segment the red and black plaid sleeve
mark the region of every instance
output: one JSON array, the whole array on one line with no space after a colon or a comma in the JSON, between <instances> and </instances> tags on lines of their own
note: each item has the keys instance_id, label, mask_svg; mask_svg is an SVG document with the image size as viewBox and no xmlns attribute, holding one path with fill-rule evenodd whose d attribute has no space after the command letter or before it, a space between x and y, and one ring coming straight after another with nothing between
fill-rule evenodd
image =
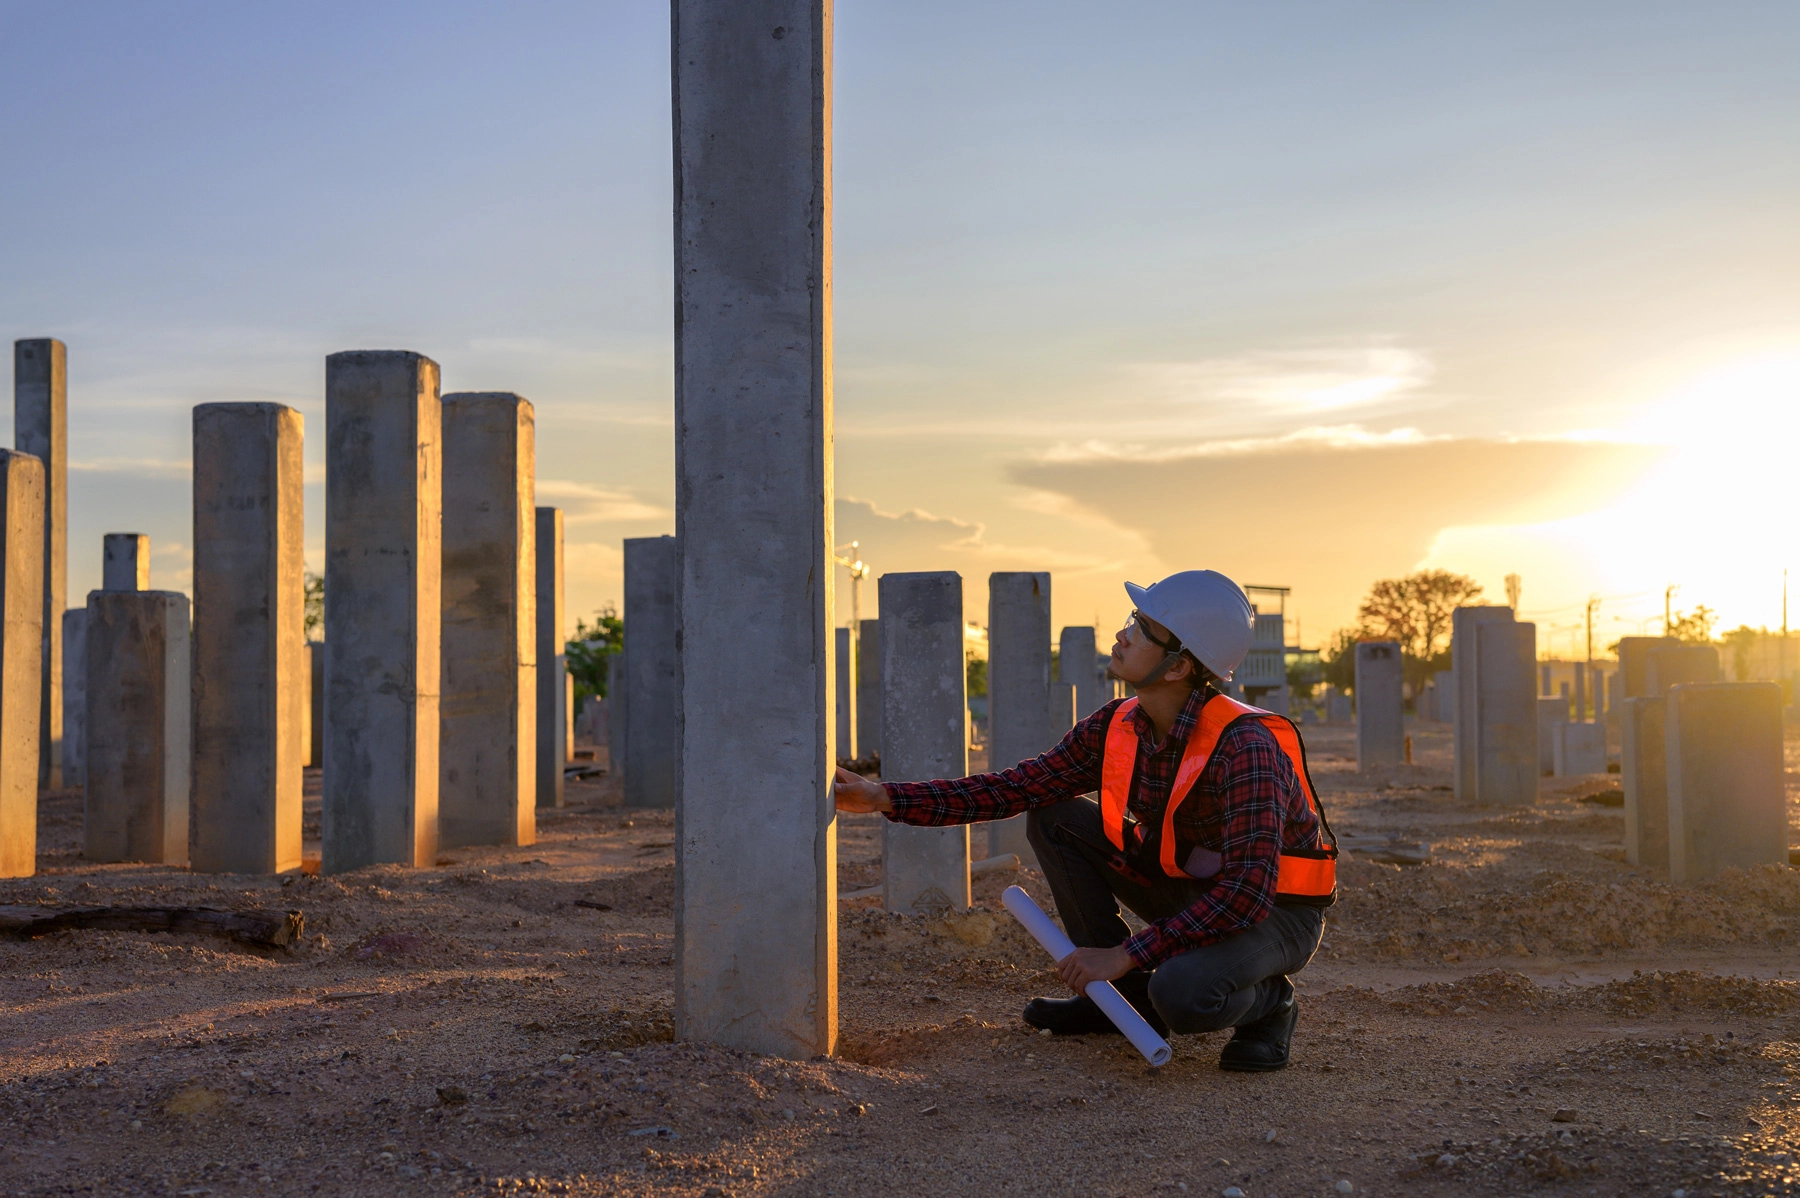
<instances>
[{"instance_id":1,"label":"red and black plaid sleeve","mask_svg":"<svg viewBox=\"0 0 1800 1198\"><path fill-rule=\"evenodd\" d=\"M997 820L1095 791L1099 785L1099 768L1108 721L1121 700L1112 701L1079 722L1049 752L1004 770L952 780L885 783L894 811L886 817L893 821L922 826L944 826Z\"/></svg>"}]
</instances>

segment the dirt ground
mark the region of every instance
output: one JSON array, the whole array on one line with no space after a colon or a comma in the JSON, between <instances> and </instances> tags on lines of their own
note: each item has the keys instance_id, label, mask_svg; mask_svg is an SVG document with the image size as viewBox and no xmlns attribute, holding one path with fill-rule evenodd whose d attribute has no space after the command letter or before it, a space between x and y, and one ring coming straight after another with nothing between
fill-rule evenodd
<instances>
[{"instance_id":1,"label":"dirt ground","mask_svg":"<svg viewBox=\"0 0 1800 1198\"><path fill-rule=\"evenodd\" d=\"M1058 991L1047 959L998 906L999 890L1016 879L1049 905L1034 874L980 876L975 910L939 919L883 913L861 899L841 909L840 1055L794 1063L672 1040L673 813L624 810L612 780L571 787L569 808L540 814L540 843L523 850L450 850L438 868L281 879L192 875L179 868L87 865L78 857L79 796L53 793L42 801L40 875L0 883L0 903L180 903L301 910L308 935L294 952L255 950L202 936L86 931L0 945L0 1190L7 1194L338 1195L546 1193L639 1195L1136 1194L1157 1190L1254 1198L1314 1194L1738 1194L1800 1191L1800 871L1774 867L1685 888L1662 883L1624 864L1615 775L1548 781L1530 810L1477 809L1452 800L1447 726L1414 727L1416 764L1359 776L1349 727L1309 729L1313 767L1335 825L1354 843L1321 953L1304 973L1293 1066L1274 1075L1225 1074L1215 1064L1225 1034L1175 1038L1173 1063L1153 1071L1120 1039L1035 1037L1017 1018L1026 998ZM841 891L879 879L879 820L857 816L840 824ZM1377 861L1391 838L1432 846L1423 865ZM1800 794L1800 739L1789 740L1790 809Z\"/></svg>"}]
</instances>

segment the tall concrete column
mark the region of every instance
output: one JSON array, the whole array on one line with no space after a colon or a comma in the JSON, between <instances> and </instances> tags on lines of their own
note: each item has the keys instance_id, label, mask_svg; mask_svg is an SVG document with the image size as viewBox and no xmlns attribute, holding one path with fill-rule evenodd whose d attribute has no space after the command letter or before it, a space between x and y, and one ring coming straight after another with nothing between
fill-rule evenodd
<instances>
[{"instance_id":1,"label":"tall concrete column","mask_svg":"<svg viewBox=\"0 0 1800 1198\"><path fill-rule=\"evenodd\" d=\"M882 652L879 618L862 619L856 633L857 642L853 676L855 683L854 701L858 752L860 756L879 755L883 750L883 711Z\"/></svg>"},{"instance_id":2,"label":"tall concrete column","mask_svg":"<svg viewBox=\"0 0 1800 1198\"><path fill-rule=\"evenodd\" d=\"M0 450L0 877L24 877L35 873L42 683L45 661L42 627L45 559L45 464L29 454Z\"/></svg>"},{"instance_id":3,"label":"tall concrete column","mask_svg":"<svg viewBox=\"0 0 1800 1198\"><path fill-rule=\"evenodd\" d=\"M1100 708L1107 700L1103 685L1104 680L1098 665L1096 630L1090 626L1081 627L1071 626L1062 629L1059 640L1058 681L1075 686L1075 715L1077 720L1084 718Z\"/></svg>"},{"instance_id":4,"label":"tall concrete column","mask_svg":"<svg viewBox=\"0 0 1800 1198\"><path fill-rule=\"evenodd\" d=\"M173 591L94 591L89 593L86 654L88 666L83 855L89 861L188 863L192 751L190 607L187 596ZM298 864L298 806L296 802L296 858Z\"/></svg>"},{"instance_id":5,"label":"tall concrete column","mask_svg":"<svg viewBox=\"0 0 1800 1198\"><path fill-rule=\"evenodd\" d=\"M1065 730L1051 728L1050 710L1051 576L1046 572L999 572L989 575L989 770L1000 772L1050 749ZM1014 852L1026 864L1035 865L1035 857L1026 838L1025 815L988 823L988 857Z\"/></svg>"},{"instance_id":6,"label":"tall concrete column","mask_svg":"<svg viewBox=\"0 0 1800 1198\"><path fill-rule=\"evenodd\" d=\"M443 398L442 670L440 688L439 838L443 848L470 845L528 845L536 842L538 711L537 672L535 455L533 406L512 393L457 393Z\"/></svg>"},{"instance_id":7,"label":"tall concrete column","mask_svg":"<svg viewBox=\"0 0 1800 1198\"><path fill-rule=\"evenodd\" d=\"M882 777L897 780L957 778L967 774L967 738L961 577L954 572L884 574L878 581L882 629L885 747ZM917 827L883 821L883 892L885 909L892 911L937 912L970 907L969 827Z\"/></svg>"},{"instance_id":8,"label":"tall concrete column","mask_svg":"<svg viewBox=\"0 0 1800 1198\"><path fill-rule=\"evenodd\" d=\"M1474 802L1477 795L1477 739L1478 717L1476 699L1475 626L1488 622L1513 622L1515 617L1510 606L1463 606L1452 613L1452 668L1454 699L1453 754L1453 791L1459 801Z\"/></svg>"},{"instance_id":9,"label":"tall concrete column","mask_svg":"<svg viewBox=\"0 0 1800 1198\"><path fill-rule=\"evenodd\" d=\"M1528 806L1536 799L1539 761L1535 665L1536 635L1535 624L1506 621L1478 622L1473 629L1473 649L1475 740L1474 750L1475 780L1474 800L1483 804Z\"/></svg>"},{"instance_id":10,"label":"tall concrete column","mask_svg":"<svg viewBox=\"0 0 1800 1198\"><path fill-rule=\"evenodd\" d=\"M836 650L835 719L835 755L841 759L850 760L858 757L856 688L858 659L856 650L858 638L855 631L846 626L834 630Z\"/></svg>"},{"instance_id":11,"label":"tall concrete column","mask_svg":"<svg viewBox=\"0 0 1800 1198\"><path fill-rule=\"evenodd\" d=\"M349 351L327 358L326 607L326 740L322 820L322 869L337 872L379 862L429 866L436 857L438 820L442 447L438 365L419 354L402 351Z\"/></svg>"},{"instance_id":12,"label":"tall concrete column","mask_svg":"<svg viewBox=\"0 0 1800 1198\"><path fill-rule=\"evenodd\" d=\"M1789 864L1789 846L1783 751L1783 718L1780 686L1773 683L1686 683L1674 686L1665 694L1665 751L1671 881L1690 882L1713 876L1729 868Z\"/></svg>"},{"instance_id":13,"label":"tall concrete column","mask_svg":"<svg viewBox=\"0 0 1800 1198\"><path fill-rule=\"evenodd\" d=\"M573 740L569 727L573 716L569 695L570 680L567 675L564 600L564 514L560 508L539 506L536 510L536 600L537 722L536 806L543 808L564 807L564 769Z\"/></svg>"},{"instance_id":14,"label":"tall concrete column","mask_svg":"<svg viewBox=\"0 0 1800 1198\"><path fill-rule=\"evenodd\" d=\"M625 780L630 777L628 754L628 670L627 657L629 645L629 639L618 651L607 658L608 750L609 767L612 774Z\"/></svg>"},{"instance_id":15,"label":"tall concrete column","mask_svg":"<svg viewBox=\"0 0 1800 1198\"><path fill-rule=\"evenodd\" d=\"M832 799L833 600L830 131L831 0L673 0L677 527L681 549L676 1023L679 1035L794 1058L832 1052L836 1040L835 814ZM633 697L632 735L645 716Z\"/></svg>"},{"instance_id":16,"label":"tall concrete column","mask_svg":"<svg viewBox=\"0 0 1800 1198\"><path fill-rule=\"evenodd\" d=\"M1640 697L1624 700L1620 709L1622 738L1621 769L1626 858L1629 863L1666 874L1669 866L1669 821L1665 735L1666 700L1659 697Z\"/></svg>"},{"instance_id":17,"label":"tall concrete column","mask_svg":"<svg viewBox=\"0 0 1800 1198\"><path fill-rule=\"evenodd\" d=\"M678 739L677 654L678 650L676 596L680 569L679 547L676 537L632 538L624 540L624 625L629 652L626 661L626 687L631 714L624 791L627 807L663 807L675 804Z\"/></svg>"},{"instance_id":18,"label":"tall concrete column","mask_svg":"<svg viewBox=\"0 0 1800 1198\"><path fill-rule=\"evenodd\" d=\"M149 536L137 533L106 533L103 538L103 556L102 589L112 591L148 591L150 584L150 555Z\"/></svg>"},{"instance_id":19,"label":"tall concrete column","mask_svg":"<svg viewBox=\"0 0 1800 1198\"><path fill-rule=\"evenodd\" d=\"M62 701L63 711L63 786L80 789L85 783L86 662L85 653L86 611L85 607L66 610L62 615L63 659Z\"/></svg>"},{"instance_id":20,"label":"tall concrete column","mask_svg":"<svg viewBox=\"0 0 1800 1198\"><path fill-rule=\"evenodd\" d=\"M44 473L42 599L40 619L43 665L40 681L38 783L42 788L60 785L62 705L60 695L62 672L61 614L67 608L67 474L66 347L60 340L46 338L15 341L15 451L39 458Z\"/></svg>"},{"instance_id":21,"label":"tall concrete column","mask_svg":"<svg viewBox=\"0 0 1800 1198\"><path fill-rule=\"evenodd\" d=\"M273 874L300 868L302 858L302 803L311 679L304 638L303 416L293 408L273 403L200 404L193 412L193 748L190 856L195 871Z\"/></svg>"},{"instance_id":22,"label":"tall concrete column","mask_svg":"<svg viewBox=\"0 0 1800 1198\"><path fill-rule=\"evenodd\" d=\"M326 685L325 680L325 643L318 641L309 641L306 646L306 657L309 680L308 697L309 718L306 765L310 768L322 768L324 763L324 740L326 724L324 705Z\"/></svg>"},{"instance_id":23,"label":"tall concrete column","mask_svg":"<svg viewBox=\"0 0 1800 1198\"><path fill-rule=\"evenodd\" d=\"M1354 676L1358 764L1359 770L1402 763L1404 755L1403 655L1399 642L1360 642L1355 647Z\"/></svg>"}]
</instances>

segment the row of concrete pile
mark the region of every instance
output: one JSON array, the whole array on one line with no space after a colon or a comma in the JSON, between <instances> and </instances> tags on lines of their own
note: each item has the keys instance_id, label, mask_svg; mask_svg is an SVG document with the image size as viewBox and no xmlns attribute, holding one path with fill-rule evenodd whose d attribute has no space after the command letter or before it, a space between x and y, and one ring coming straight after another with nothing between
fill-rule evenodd
<instances>
[{"instance_id":1,"label":"row of concrete pile","mask_svg":"<svg viewBox=\"0 0 1800 1198\"><path fill-rule=\"evenodd\" d=\"M148 588L148 538L124 533L106 537L103 587L66 613L66 352L60 341L38 340L15 345L15 418L19 444L45 450L0 456L5 617L0 642L0 873L22 877L35 869L37 788L66 782L84 789L84 855L93 860L183 863L211 872L276 873L301 868L303 766L323 766L322 867L329 872L375 863L431 864L441 846L533 843L536 807L561 805L570 684L564 667L562 512L535 506L533 406L510 392L439 395L437 364L405 351L345 352L326 359L327 474L324 645L305 641L302 415L273 403L203 404L193 410L193 598ZM41 425L51 432L35 441L24 431Z\"/></svg>"}]
</instances>

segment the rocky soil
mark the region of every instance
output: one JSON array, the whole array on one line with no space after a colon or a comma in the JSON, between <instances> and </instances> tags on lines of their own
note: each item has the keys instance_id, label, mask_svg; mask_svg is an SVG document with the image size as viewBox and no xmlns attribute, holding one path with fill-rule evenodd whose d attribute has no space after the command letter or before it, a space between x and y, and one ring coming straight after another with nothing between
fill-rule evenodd
<instances>
[{"instance_id":1,"label":"rocky soil","mask_svg":"<svg viewBox=\"0 0 1800 1198\"><path fill-rule=\"evenodd\" d=\"M452 850L435 869L375 868L327 878L206 877L164 867L86 865L78 856L79 796L46 795L39 876L0 883L3 904L176 903L302 910L308 936L290 953L197 936L91 931L0 944L0 1191L9 1194L340 1195L548 1193L625 1195L1190 1194L1731 1194L1800 1191L1800 949L1800 872L1776 867L1678 888L1624 864L1615 776L1548 781L1530 810L1473 809L1451 798L1447 728L1415 727L1416 764L1359 776L1349 728L1311 729L1312 763L1334 823L1354 845L1323 950L1304 975L1294 1066L1280 1074L1242 1077L1215 1068L1222 1035L1176 1038L1174 1062L1154 1072L1119 1039L1032 1036L1016 1016L1026 997L1057 991L1047 960L998 907L998 891L1015 880L1049 904L1035 875L982 875L972 912L938 918L883 913L861 899L841 910L840 1054L794 1063L672 1040L673 822L669 811L626 811L611 780L571 787L568 809L540 814L540 843L522 850ZM879 822L851 817L840 825L841 890L854 891L879 879ZM1789 744L1790 783L1800 783L1800 739Z\"/></svg>"}]
</instances>

